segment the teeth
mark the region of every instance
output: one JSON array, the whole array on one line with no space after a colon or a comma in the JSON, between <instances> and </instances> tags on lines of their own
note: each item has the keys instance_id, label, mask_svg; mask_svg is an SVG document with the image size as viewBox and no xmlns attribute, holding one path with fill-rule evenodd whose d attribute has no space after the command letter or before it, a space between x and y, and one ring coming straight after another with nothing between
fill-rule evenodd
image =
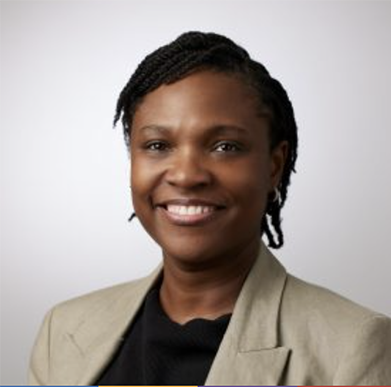
<instances>
[{"instance_id":1,"label":"teeth","mask_svg":"<svg viewBox=\"0 0 391 387\"><path fill-rule=\"evenodd\" d=\"M215 208L211 206L193 206L173 205L168 205L167 208L168 212L181 215L195 215L199 214L212 212Z\"/></svg>"}]
</instances>

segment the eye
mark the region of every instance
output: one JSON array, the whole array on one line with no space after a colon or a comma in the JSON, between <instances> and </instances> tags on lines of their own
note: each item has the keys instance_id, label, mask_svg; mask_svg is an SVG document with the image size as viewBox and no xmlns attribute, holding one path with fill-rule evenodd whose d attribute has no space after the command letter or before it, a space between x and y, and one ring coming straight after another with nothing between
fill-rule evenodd
<instances>
[{"instance_id":1,"label":"eye","mask_svg":"<svg viewBox=\"0 0 391 387\"><path fill-rule=\"evenodd\" d=\"M240 145L235 142L229 141L221 141L215 146L214 150L218 152L237 152L241 151L241 149Z\"/></svg>"},{"instance_id":2,"label":"eye","mask_svg":"<svg viewBox=\"0 0 391 387\"><path fill-rule=\"evenodd\" d=\"M156 141L151 141L146 144L145 145L145 149L151 151L156 152L160 152L168 150L169 147L167 143L163 141L154 140Z\"/></svg>"}]
</instances>

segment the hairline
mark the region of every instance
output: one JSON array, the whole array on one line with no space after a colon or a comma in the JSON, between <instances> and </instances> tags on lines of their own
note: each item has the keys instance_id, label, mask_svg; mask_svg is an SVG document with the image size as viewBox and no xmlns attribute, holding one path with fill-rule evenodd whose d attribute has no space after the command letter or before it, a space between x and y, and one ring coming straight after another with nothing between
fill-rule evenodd
<instances>
[{"instance_id":1,"label":"hairline","mask_svg":"<svg viewBox=\"0 0 391 387\"><path fill-rule=\"evenodd\" d=\"M228 76L239 80L252 91L257 102L257 113L259 117L266 118L268 122L268 133L270 149L271 151L283 140L277 141L273 141L273 135L272 133L273 129L274 113L269 106L266 105L263 99L262 92L255 85L255 78L250 72L249 66L246 63L245 67L239 67L235 69L226 68L215 64L209 64L205 63L190 69L182 74L178 75L178 76L163 82L151 89L137 100L131 108L133 110L125 115L132 122L127 122L127 147L130 152L130 143L133 120L137 110L142 103L144 98L149 94L164 85L168 85L173 84L190 76L204 71L213 72L217 74L224 74Z\"/></svg>"}]
</instances>

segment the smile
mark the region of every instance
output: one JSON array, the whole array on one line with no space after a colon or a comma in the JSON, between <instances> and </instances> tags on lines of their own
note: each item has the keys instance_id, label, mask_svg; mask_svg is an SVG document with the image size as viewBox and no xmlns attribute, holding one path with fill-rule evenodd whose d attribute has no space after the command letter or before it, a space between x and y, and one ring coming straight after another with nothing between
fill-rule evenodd
<instances>
[{"instance_id":1,"label":"smile","mask_svg":"<svg viewBox=\"0 0 391 387\"><path fill-rule=\"evenodd\" d=\"M157 206L157 210L163 215L165 220L174 225L179 226L198 226L206 224L215 219L224 207L202 203L180 204L182 203L168 203L166 204Z\"/></svg>"},{"instance_id":2,"label":"smile","mask_svg":"<svg viewBox=\"0 0 391 387\"><path fill-rule=\"evenodd\" d=\"M211 206L198 206L190 205L192 206L176 205L167 205L167 211L172 214L185 215L196 215L200 214L209 213L215 210L215 207Z\"/></svg>"}]
</instances>

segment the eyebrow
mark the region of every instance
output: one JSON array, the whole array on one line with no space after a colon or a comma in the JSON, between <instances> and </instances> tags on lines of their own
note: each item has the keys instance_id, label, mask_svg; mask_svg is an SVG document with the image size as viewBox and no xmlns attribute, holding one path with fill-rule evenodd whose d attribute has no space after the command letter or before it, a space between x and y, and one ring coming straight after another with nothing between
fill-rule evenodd
<instances>
[{"instance_id":1,"label":"eyebrow","mask_svg":"<svg viewBox=\"0 0 391 387\"><path fill-rule=\"evenodd\" d=\"M139 131L142 133L146 133L150 132L153 133L158 132L162 133L169 132L170 130L170 128L165 126L157 125L148 125L140 128Z\"/></svg>"},{"instance_id":2,"label":"eyebrow","mask_svg":"<svg viewBox=\"0 0 391 387\"><path fill-rule=\"evenodd\" d=\"M239 126L228 124L217 124L219 125L214 125L208 128L208 135L219 135L236 134L248 136L250 134L248 130ZM146 133L151 132L149 133L154 134L157 132L163 134L167 134L173 131L173 128L168 126L156 125L148 125L143 127L139 129L141 133Z\"/></svg>"}]
</instances>

